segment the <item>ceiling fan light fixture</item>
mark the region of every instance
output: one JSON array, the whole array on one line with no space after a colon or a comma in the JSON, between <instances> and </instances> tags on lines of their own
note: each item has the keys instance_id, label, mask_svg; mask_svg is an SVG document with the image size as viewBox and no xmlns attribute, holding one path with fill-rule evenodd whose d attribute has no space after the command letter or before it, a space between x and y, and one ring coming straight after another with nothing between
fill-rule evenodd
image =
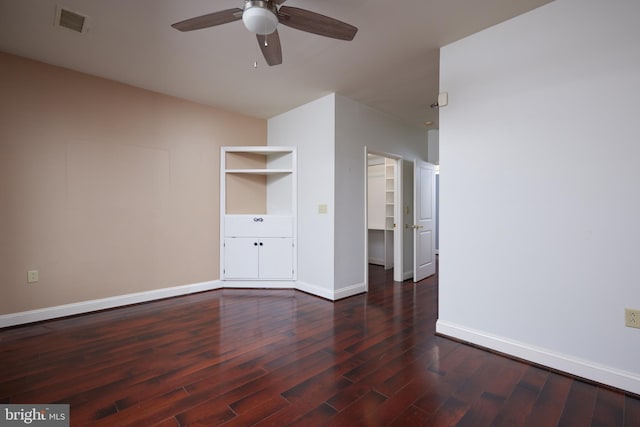
<instances>
[{"instance_id":1,"label":"ceiling fan light fixture","mask_svg":"<svg viewBox=\"0 0 640 427\"><path fill-rule=\"evenodd\" d=\"M244 10L242 17L243 22L248 31L261 35L267 35L273 33L276 29L278 24L277 9L272 4L265 1L247 1Z\"/></svg>"},{"instance_id":2,"label":"ceiling fan light fixture","mask_svg":"<svg viewBox=\"0 0 640 427\"><path fill-rule=\"evenodd\" d=\"M261 51L268 65L272 66L282 64L282 52L279 34L277 30L279 23L294 29L335 39L348 41L353 40L358 28L333 18L304 9L293 7L281 6L287 0L245 0L243 9L237 8L226 9L177 22L171 25L175 29L183 32L218 26L237 21L242 19L247 30L255 34Z\"/></svg>"}]
</instances>

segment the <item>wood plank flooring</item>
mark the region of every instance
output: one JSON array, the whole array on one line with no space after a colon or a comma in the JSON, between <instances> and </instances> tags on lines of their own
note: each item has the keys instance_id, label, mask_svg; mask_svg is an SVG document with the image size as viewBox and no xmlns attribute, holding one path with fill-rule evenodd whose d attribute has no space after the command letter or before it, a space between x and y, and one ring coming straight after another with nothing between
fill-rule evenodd
<instances>
[{"instance_id":1,"label":"wood plank flooring","mask_svg":"<svg viewBox=\"0 0 640 427\"><path fill-rule=\"evenodd\" d=\"M590 384L434 335L437 312L437 275L418 284L393 282L391 273L372 266L369 293L332 303L294 290L220 290L19 327L0 330L0 403L70 403L72 426L284 426L640 426L640 399Z\"/></svg>"}]
</instances>

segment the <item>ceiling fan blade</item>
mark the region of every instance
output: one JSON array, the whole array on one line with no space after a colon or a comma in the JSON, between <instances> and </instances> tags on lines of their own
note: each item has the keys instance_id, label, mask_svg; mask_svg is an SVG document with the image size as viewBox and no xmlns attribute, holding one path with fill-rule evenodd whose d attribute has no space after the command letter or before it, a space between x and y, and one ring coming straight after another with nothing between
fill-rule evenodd
<instances>
[{"instance_id":1,"label":"ceiling fan blade","mask_svg":"<svg viewBox=\"0 0 640 427\"><path fill-rule=\"evenodd\" d=\"M281 24L303 31L332 38L349 41L354 38L358 30L356 27L338 20L313 12L303 9L293 7L283 6L279 8L278 17Z\"/></svg>"},{"instance_id":2,"label":"ceiling fan blade","mask_svg":"<svg viewBox=\"0 0 640 427\"><path fill-rule=\"evenodd\" d=\"M242 19L243 10L238 8L233 8L192 18L172 24L172 27L180 31L190 31L219 25L235 21Z\"/></svg>"},{"instance_id":3,"label":"ceiling fan blade","mask_svg":"<svg viewBox=\"0 0 640 427\"><path fill-rule=\"evenodd\" d=\"M278 65L282 63L282 53L280 39L277 30L272 33L268 35L261 35L257 34L256 37L261 50L268 65L271 66Z\"/></svg>"}]
</instances>

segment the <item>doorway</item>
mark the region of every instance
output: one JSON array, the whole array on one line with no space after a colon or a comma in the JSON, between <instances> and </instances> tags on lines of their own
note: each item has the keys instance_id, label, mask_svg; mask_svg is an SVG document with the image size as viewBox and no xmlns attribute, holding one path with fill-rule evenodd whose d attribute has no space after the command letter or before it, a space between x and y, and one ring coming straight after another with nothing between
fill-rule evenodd
<instances>
[{"instance_id":1,"label":"doorway","mask_svg":"<svg viewBox=\"0 0 640 427\"><path fill-rule=\"evenodd\" d=\"M396 155L369 150L365 146L365 246L364 267L365 285L368 290L370 264L380 265L387 269L393 269L393 282L402 282L411 278L415 282L436 273L436 238L437 232L436 197L436 166L420 160L406 161Z\"/></svg>"},{"instance_id":2,"label":"doorway","mask_svg":"<svg viewBox=\"0 0 640 427\"><path fill-rule=\"evenodd\" d=\"M387 270L393 269L393 281L402 281L404 268L403 249L402 214L403 210L402 177L402 158L393 154L370 151L365 146L366 172L366 197L365 210L366 220L365 243L365 282L368 286L369 280L368 276L369 264L381 265Z\"/></svg>"}]
</instances>

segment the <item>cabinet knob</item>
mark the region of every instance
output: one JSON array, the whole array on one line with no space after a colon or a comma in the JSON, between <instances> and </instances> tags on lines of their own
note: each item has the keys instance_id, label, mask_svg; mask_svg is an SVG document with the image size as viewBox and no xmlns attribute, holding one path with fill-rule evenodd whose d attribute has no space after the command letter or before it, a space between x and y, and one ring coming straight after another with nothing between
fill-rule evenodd
<instances>
[{"instance_id":1,"label":"cabinet knob","mask_svg":"<svg viewBox=\"0 0 640 427\"><path fill-rule=\"evenodd\" d=\"M254 246L257 246L259 244L256 242L254 242Z\"/></svg>"},{"instance_id":2,"label":"cabinet knob","mask_svg":"<svg viewBox=\"0 0 640 427\"><path fill-rule=\"evenodd\" d=\"M263 242L260 242L259 245L262 246L263 246Z\"/></svg>"},{"instance_id":3,"label":"cabinet knob","mask_svg":"<svg viewBox=\"0 0 640 427\"><path fill-rule=\"evenodd\" d=\"M263 222L264 220L264 219L260 217L257 217L253 218L253 221L256 222Z\"/></svg>"}]
</instances>

